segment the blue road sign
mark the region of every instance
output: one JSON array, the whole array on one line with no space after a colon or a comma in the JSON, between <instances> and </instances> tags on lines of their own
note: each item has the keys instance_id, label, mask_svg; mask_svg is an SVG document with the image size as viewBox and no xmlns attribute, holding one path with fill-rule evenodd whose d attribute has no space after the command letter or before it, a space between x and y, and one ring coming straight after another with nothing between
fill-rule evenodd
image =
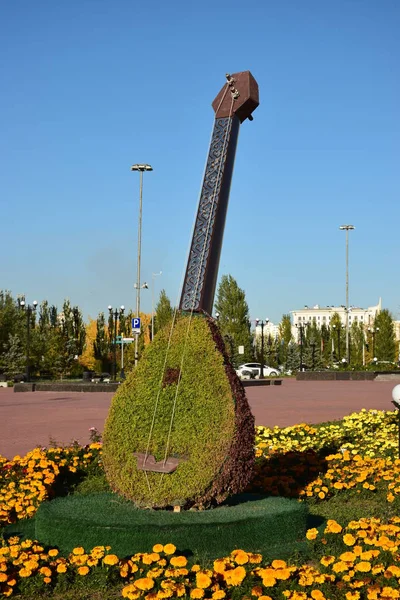
<instances>
[{"instance_id":1,"label":"blue road sign","mask_svg":"<svg viewBox=\"0 0 400 600\"><path fill-rule=\"evenodd\" d=\"M140 333L141 325L141 319L139 318L132 318L132 332L135 333L139 334Z\"/></svg>"}]
</instances>

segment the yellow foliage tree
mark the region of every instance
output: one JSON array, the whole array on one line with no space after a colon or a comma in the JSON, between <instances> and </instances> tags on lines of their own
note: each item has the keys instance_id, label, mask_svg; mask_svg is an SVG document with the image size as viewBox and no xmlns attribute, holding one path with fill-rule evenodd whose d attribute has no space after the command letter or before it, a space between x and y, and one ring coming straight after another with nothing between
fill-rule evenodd
<instances>
[{"instance_id":1,"label":"yellow foliage tree","mask_svg":"<svg viewBox=\"0 0 400 600\"><path fill-rule=\"evenodd\" d=\"M79 362L82 366L88 370L96 370L97 365L97 361L94 356L94 350L93 345L96 338L97 330L97 322L89 317L89 321L86 327L86 339L85 346L84 350L82 354L79 358Z\"/></svg>"}]
</instances>

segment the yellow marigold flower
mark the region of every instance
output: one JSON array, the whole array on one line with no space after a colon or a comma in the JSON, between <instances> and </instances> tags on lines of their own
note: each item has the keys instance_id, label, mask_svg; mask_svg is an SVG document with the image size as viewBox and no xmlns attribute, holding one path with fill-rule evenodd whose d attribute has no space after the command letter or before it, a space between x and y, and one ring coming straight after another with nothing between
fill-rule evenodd
<instances>
[{"instance_id":1,"label":"yellow marigold flower","mask_svg":"<svg viewBox=\"0 0 400 600\"><path fill-rule=\"evenodd\" d=\"M125 563L120 568L120 575L122 578L126 578L129 574L129 565Z\"/></svg>"},{"instance_id":2,"label":"yellow marigold flower","mask_svg":"<svg viewBox=\"0 0 400 600\"><path fill-rule=\"evenodd\" d=\"M273 600L270 596L264 595L263 595L259 597L259 600Z\"/></svg>"},{"instance_id":3,"label":"yellow marigold flower","mask_svg":"<svg viewBox=\"0 0 400 600\"><path fill-rule=\"evenodd\" d=\"M24 567L19 570L19 576L22 578L27 578L31 576L32 572L32 571Z\"/></svg>"},{"instance_id":4,"label":"yellow marigold flower","mask_svg":"<svg viewBox=\"0 0 400 600\"><path fill-rule=\"evenodd\" d=\"M262 582L265 587L273 587L276 583L276 578L271 575L266 575L262 578Z\"/></svg>"},{"instance_id":5,"label":"yellow marigold flower","mask_svg":"<svg viewBox=\"0 0 400 600\"><path fill-rule=\"evenodd\" d=\"M164 546L161 544L155 544L152 549L154 553L155 552L158 553L163 552Z\"/></svg>"},{"instance_id":6,"label":"yellow marigold flower","mask_svg":"<svg viewBox=\"0 0 400 600\"><path fill-rule=\"evenodd\" d=\"M349 551L348 552L342 553L339 558L343 561L346 562L353 562L356 560L356 556L353 552Z\"/></svg>"},{"instance_id":7,"label":"yellow marigold flower","mask_svg":"<svg viewBox=\"0 0 400 600\"><path fill-rule=\"evenodd\" d=\"M225 580L228 585L236 586L240 585L246 576L246 571L244 567L243 566L239 566L234 569L228 570L230 571L225 571L223 575L224 575Z\"/></svg>"},{"instance_id":8,"label":"yellow marigold flower","mask_svg":"<svg viewBox=\"0 0 400 600\"><path fill-rule=\"evenodd\" d=\"M133 584L129 584L131 585L126 586L123 588L121 593L123 598L128 598L128 600L135 600L139 598L142 595L140 591L136 590Z\"/></svg>"},{"instance_id":9,"label":"yellow marigold flower","mask_svg":"<svg viewBox=\"0 0 400 600\"><path fill-rule=\"evenodd\" d=\"M216 590L212 595L212 599L215 600L222 600L226 597L226 593L222 590Z\"/></svg>"},{"instance_id":10,"label":"yellow marigold flower","mask_svg":"<svg viewBox=\"0 0 400 600\"><path fill-rule=\"evenodd\" d=\"M144 578L137 579L134 583L135 587L140 590L145 591L152 589L154 586L154 581L153 579L148 577L144 577Z\"/></svg>"},{"instance_id":11,"label":"yellow marigold flower","mask_svg":"<svg viewBox=\"0 0 400 600\"><path fill-rule=\"evenodd\" d=\"M356 540L352 534L345 534L343 537L343 541L346 545L351 546L355 544L356 542Z\"/></svg>"},{"instance_id":12,"label":"yellow marigold flower","mask_svg":"<svg viewBox=\"0 0 400 600\"><path fill-rule=\"evenodd\" d=\"M250 563L253 563L258 564L262 562L262 556L263 555L259 554L248 553Z\"/></svg>"},{"instance_id":13,"label":"yellow marigold flower","mask_svg":"<svg viewBox=\"0 0 400 600\"><path fill-rule=\"evenodd\" d=\"M72 553L75 555L83 555L85 552L83 547L77 547L73 549Z\"/></svg>"},{"instance_id":14,"label":"yellow marigold flower","mask_svg":"<svg viewBox=\"0 0 400 600\"><path fill-rule=\"evenodd\" d=\"M103 563L107 565L111 566L115 565L119 563L119 558L114 554L109 554L111 555L106 555L103 559Z\"/></svg>"},{"instance_id":15,"label":"yellow marigold flower","mask_svg":"<svg viewBox=\"0 0 400 600\"><path fill-rule=\"evenodd\" d=\"M325 556L321 558L320 563L324 566L328 566L334 562L335 560L335 556L329 555L330 556Z\"/></svg>"},{"instance_id":16,"label":"yellow marigold flower","mask_svg":"<svg viewBox=\"0 0 400 600\"><path fill-rule=\"evenodd\" d=\"M283 560L273 560L271 564L271 567L274 569L286 569L287 565L287 563Z\"/></svg>"},{"instance_id":17,"label":"yellow marigold flower","mask_svg":"<svg viewBox=\"0 0 400 600\"><path fill-rule=\"evenodd\" d=\"M60 563L62 564L58 564L57 568L57 572L60 573L65 573L67 570L67 565L64 563Z\"/></svg>"},{"instance_id":18,"label":"yellow marigold flower","mask_svg":"<svg viewBox=\"0 0 400 600\"><path fill-rule=\"evenodd\" d=\"M249 559L249 558L248 554L244 551L239 549L232 552L231 555L236 564L241 565L248 563Z\"/></svg>"},{"instance_id":19,"label":"yellow marigold flower","mask_svg":"<svg viewBox=\"0 0 400 600\"><path fill-rule=\"evenodd\" d=\"M360 596L360 593L357 591L353 591L355 592L347 592L345 596L346 596L346 600L359 600Z\"/></svg>"},{"instance_id":20,"label":"yellow marigold flower","mask_svg":"<svg viewBox=\"0 0 400 600\"><path fill-rule=\"evenodd\" d=\"M369 562L365 561L362 561L360 562L354 566L354 570L356 571L365 572L369 572L371 569L371 565Z\"/></svg>"},{"instance_id":21,"label":"yellow marigold flower","mask_svg":"<svg viewBox=\"0 0 400 600\"><path fill-rule=\"evenodd\" d=\"M316 539L318 535L318 530L315 528L314 528L307 530L306 535L306 536L308 540L312 540Z\"/></svg>"},{"instance_id":22,"label":"yellow marigold flower","mask_svg":"<svg viewBox=\"0 0 400 600\"><path fill-rule=\"evenodd\" d=\"M313 599L316 600L324 600L325 598L324 594L320 590L316 589L317 590L312 590L311 594L310 594Z\"/></svg>"},{"instance_id":23,"label":"yellow marigold flower","mask_svg":"<svg viewBox=\"0 0 400 600\"><path fill-rule=\"evenodd\" d=\"M203 572L198 572L196 575L196 587L204 589L209 588L212 582L211 578L205 573Z\"/></svg>"},{"instance_id":24,"label":"yellow marigold flower","mask_svg":"<svg viewBox=\"0 0 400 600\"><path fill-rule=\"evenodd\" d=\"M46 567L42 567L39 572L45 576L46 577L51 577L52 573L50 568Z\"/></svg>"},{"instance_id":25,"label":"yellow marigold flower","mask_svg":"<svg viewBox=\"0 0 400 600\"><path fill-rule=\"evenodd\" d=\"M332 566L332 570L337 573L339 573L348 570L348 567L346 563L341 561L339 561Z\"/></svg>"},{"instance_id":26,"label":"yellow marigold flower","mask_svg":"<svg viewBox=\"0 0 400 600\"><path fill-rule=\"evenodd\" d=\"M182 567L186 566L187 562L188 562L186 557L182 556L173 556L170 561L170 564L173 566L178 567Z\"/></svg>"},{"instance_id":27,"label":"yellow marigold flower","mask_svg":"<svg viewBox=\"0 0 400 600\"><path fill-rule=\"evenodd\" d=\"M216 559L213 564L213 567L215 572L220 574L226 571L226 563L225 559ZM192 570L193 572L193 567Z\"/></svg>"},{"instance_id":28,"label":"yellow marigold flower","mask_svg":"<svg viewBox=\"0 0 400 600\"><path fill-rule=\"evenodd\" d=\"M48 553L48 554L50 557L54 557L58 555L59 553L60 552L56 549L50 549Z\"/></svg>"},{"instance_id":29,"label":"yellow marigold flower","mask_svg":"<svg viewBox=\"0 0 400 600\"><path fill-rule=\"evenodd\" d=\"M174 554L176 550L176 546L172 544L166 544L164 547L164 553L168 555L173 554Z\"/></svg>"},{"instance_id":30,"label":"yellow marigold flower","mask_svg":"<svg viewBox=\"0 0 400 600\"><path fill-rule=\"evenodd\" d=\"M88 574L89 572L89 567L86 566L82 566L78 568L77 573L82 576L84 576Z\"/></svg>"},{"instance_id":31,"label":"yellow marigold flower","mask_svg":"<svg viewBox=\"0 0 400 600\"><path fill-rule=\"evenodd\" d=\"M200 599L203 598L204 594L204 590L199 588L193 588L190 592L190 598L196 599Z\"/></svg>"},{"instance_id":32,"label":"yellow marigold flower","mask_svg":"<svg viewBox=\"0 0 400 600\"><path fill-rule=\"evenodd\" d=\"M192 572L196 572L200 571L201 568L200 565L195 564L195 565L192 566L191 570Z\"/></svg>"},{"instance_id":33,"label":"yellow marigold flower","mask_svg":"<svg viewBox=\"0 0 400 600\"><path fill-rule=\"evenodd\" d=\"M163 590L159 590L156 594L157 599L164 600L162 599L170 598L172 597L174 593L172 590L173 589L161 589ZM147 600L147 595L146 598Z\"/></svg>"},{"instance_id":34,"label":"yellow marigold flower","mask_svg":"<svg viewBox=\"0 0 400 600\"><path fill-rule=\"evenodd\" d=\"M327 526L324 532L327 533L340 533L342 530L342 528L340 524L339 524L334 520L328 520L327 522Z\"/></svg>"},{"instance_id":35,"label":"yellow marigold flower","mask_svg":"<svg viewBox=\"0 0 400 600\"><path fill-rule=\"evenodd\" d=\"M388 571L391 575L392 576L399 578L400 576L400 569L399 567L395 565L392 565L387 568L387 573Z\"/></svg>"},{"instance_id":36,"label":"yellow marigold flower","mask_svg":"<svg viewBox=\"0 0 400 600\"><path fill-rule=\"evenodd\" d=\"M0 583L6 582L8 578L7 574L5 573L0 572Z\"/></svg>"}]
</instances>

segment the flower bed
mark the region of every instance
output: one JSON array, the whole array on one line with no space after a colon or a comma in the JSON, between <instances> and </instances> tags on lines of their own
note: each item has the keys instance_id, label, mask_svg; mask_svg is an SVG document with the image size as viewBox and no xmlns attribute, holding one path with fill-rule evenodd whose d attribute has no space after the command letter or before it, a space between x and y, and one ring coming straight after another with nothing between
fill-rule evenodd
<instances>
[{"instance_id":1,"label":"flower bed","mask_svg":"<svg viewBox=\"0 0 400 600\"><path fill-rule=\"evenodd\" d=\"M400 598L400 519L397 514L400 503L400 462L398 458L397 412L361 411L338 422L312 426L303 424L288 428L257 428L256 471L251 490L278 496L295 497L308 505L317 522L307 531L307 542L312 559L303 562L297 556L282 561L278 552L275 559L268 561L250 548L239 549L208 564L198 562L170 544L158 544L130 557L117 556L110 547L100 546L90 549L77 546L67 556L61 556L57 548L45 547L38 542L11 537L3 541L0 550L0 594L7 596L20 594L31 600L47 595L62 600L65 590L76 590L76 595L67 597L81 598L79 590L109 588L115 597L156 599L174 597L207 598L246 598L302 600L344 599L351 600ZM101 474L101 443L94 443L87 447L35 449L24 457L16 457L11 461L0 457L0 521L2 526L33 516L44 500L68 493ZM363 517L352 518L353 514L363 512ZM319 514L328 519L323 525Z\"/></svg>"}]
</instances>

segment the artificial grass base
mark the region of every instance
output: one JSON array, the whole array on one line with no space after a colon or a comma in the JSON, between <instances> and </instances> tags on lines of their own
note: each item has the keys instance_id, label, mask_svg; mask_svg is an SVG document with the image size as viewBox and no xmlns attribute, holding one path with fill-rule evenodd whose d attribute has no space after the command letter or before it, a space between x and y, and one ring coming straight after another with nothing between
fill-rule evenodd
<instances>
[{"instance_id":1,"label":"artificial grass base","mask_svg":"<svg viewBox=\"0 0 400 600\"><path fill-rule=\"evenodd\" d=\"M43 544L58 547L62 553L69 553L74 547L81 546L90 549L97 545L109 545L119 557L129 556L137 552L150 551L154 544L174 543L180 551L201 559L225 556L236 548L262 553L265 558L284 558L301 551L307 527L307 506L295 500L277 497L264 497L252 495L241 495L214 509L202 511L187 511L178 513L162 510L142 510L115 494L105 493L85 496L71 496L44 503L40 506L35 519L35 537Z\"/></svg>"}]
</instances>

